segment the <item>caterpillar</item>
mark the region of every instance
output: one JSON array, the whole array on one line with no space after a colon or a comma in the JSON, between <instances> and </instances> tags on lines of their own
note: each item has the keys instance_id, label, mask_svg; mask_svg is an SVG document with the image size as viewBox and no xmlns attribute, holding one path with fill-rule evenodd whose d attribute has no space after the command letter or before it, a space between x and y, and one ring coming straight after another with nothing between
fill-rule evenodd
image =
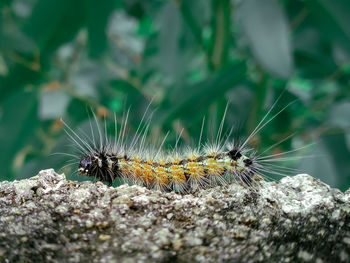
<instances>
[{"instance_id":1,"label":"caterpillar","mask_svg":"<svg viewBox=\"0 0 350 263\"><path fill-rule=\"evenodd\" d=\"M141 124L145 117L145 113L132 140L128 143L126 139L126 130L129 113L128 111L119 133L116 124L116 119L115 115L115 134L113 142L107 136L106 121L104 127L104 133L98 123L97 116L93 114L97 126L98 142L96 142L90 120L90 128L93 138L85 139L80 136L61 119L66 128L66 132L79 151L79 155L72 155L77 159L78 171L81 175L92 177L98 180L106 182L111 186L114 180L119 179L130 183L143 185L151 189L158 189L166 191L173 191L182 193L191 191L196 189L228 184L233 181L240 182L246 185L251 186L261 181L266 173L281 175L290 168L272 164L280 156L288 153L284 153L262 156L256 150L248 148L247 145L252 138L281 112L287 108L291 103L286 106L268 120L265 120L276 104L277 100L249 136L243 142L229 141L231 132L224 141L222 138L223 126L227 110L227 106L214 142L201 143L203 125L198 145L195 149L188 147L181 151L177 149L177 140L174 150L162 150L166 135L158 149L145 143L149 124L141 128Z\"/></svg>"}]
</instances>

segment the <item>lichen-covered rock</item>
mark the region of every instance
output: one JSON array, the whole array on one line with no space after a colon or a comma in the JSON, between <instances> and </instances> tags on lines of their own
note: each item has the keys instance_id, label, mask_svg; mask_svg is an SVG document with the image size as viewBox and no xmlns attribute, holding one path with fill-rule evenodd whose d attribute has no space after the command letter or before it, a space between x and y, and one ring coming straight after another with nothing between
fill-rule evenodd
<instances>
[{"instance_id":1,"label":"lichen-covered rock","mask_svg":"<svg viewBox=\"0 0 350 263\"><path fill-rule=\"evenodd\" d=\"M234 183L225 187L220 186L185 195L149 190L143 187L125 185L115 188L100 183L67 181L64 175L60 175L51 170L44 170L34 177L26 180L0 183L0 262L201 262L350 262L350 190L344 193L330 187L307 175L299 175L282 179L279 184L272 182L261 182L261 186L253 188Z\"/></svg>"}]
</instances>

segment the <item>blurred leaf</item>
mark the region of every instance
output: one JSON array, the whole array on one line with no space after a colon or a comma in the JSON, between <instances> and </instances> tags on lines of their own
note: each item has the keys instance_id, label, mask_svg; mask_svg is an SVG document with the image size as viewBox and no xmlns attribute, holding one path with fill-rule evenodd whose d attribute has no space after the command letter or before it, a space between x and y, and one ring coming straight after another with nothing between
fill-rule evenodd
<instances>
[{"instance_id":1,"label":"blurred leaf","mask_svg":"<svg viewBox=\"0 0 350 263\"><path fill-rule=\"evenodd\" d=\"M333 47L333 53L334 59L336 62L338 66L343 66L350 63L350 52L347 52L347 50L340 46L335 44Z\"/></svg>"},{"instance_id":2,"label":"blurred leaf","mask_svg":"<svg viewBox=\"0 0 350 263\"><path fill-rule=\"evenodd\" d=\"M286 16L283 10L280 6L277 0L267 0L263 1L257 0L247 0L242 1L237 12L241 24L245 34L249 42L250 47L257 59L267 70L276 75L283 78L287 78L292 75L293 67L293 63L292 52L289 37L289 31Z\"/></svg>"},{"instance_id":3,"label":"blurred leaf","mask_svg":"<svg viewBox=\"0 0 350 263\"><path fill-rule=\"evenodd\" d=\"M316 0L312 1L307 1L307 3L310 7L311 15L320 25L319 29L323 32L326 39L333 39L344 48L350 52L350 15L349 17L350 9L350 4L348 0L339 0L335 1L329 0Z\"/></svg>"},{"instance_id":4,"label":"blurred leaf","mask_svg":"<svg viewBox=\"0 0 350 263\"><path fill-rule=\"evenodd\" d=\"M77 32L80 27L84 22L85 10L84 1L78 0L74 1L66 0L38 0L33 10L30 18L26 22L24 30L30 38L34 40L39 49L38 51L47 50L52 50L61 44L71 39Z\"/></svg>"},{"instance_id":5,"label":"blurred leaf","mask_svg":"<svg viewBox=\"0 0 350 263\"><path fill-rule=\"evenodd\" d=\"M58 119L63 116L66 111L66 108L68 105L70 98L63 90L59 89L54 89L56 90L43 90L40 92L39 99L39 116L41 120L54 119Z\"/></svg>"},{"instance_id":6,"label":"blurred leaf","mask_svg":"<svg viewBox=\"0 0 350 263\"><path fill-rule=\"evenodd\" d=\"M328 127L339 128L343 129L344 133L345 140L347 148L350 152L350 119L349 115L350 111L350 102L348 101L343 101L336 104L332 105L328 112L328 116L326 122L326 126Z\"/></svg>"},{"instance_id":7,"label":"blurred leaf","mask_svg":"<svg viewBox=\"0 0 350 263\"><path fill-rule=\"evenodd\" d=\"M337 70L337 66L331 56L328 56L326 52L324 51L316 55L308 53L304 53L298 52L296 57L295 62L298 67L298 72L303 78L307 78L316 79L325 78L329 76Z\"/></svg>"},{"instance_id":8,"label":"blurred leaf","mask_svg":"<svg viewBox=\"0 0 350 263\"><path fill-rule=\"evenodd\" d=\"M246 68L244 63L240 62L232 66L227 69L217 73L211 77L201 82L191 86L183 86L171 90L166 99L162 105L162 109L159 114L159 116L154 119L158 122L169 122L181 116L181 120L192 120L196 117L202 118L203 111L208 108L210 104L214 102L218 98L224 95L226 91L232 89L245 79Z\"/></svg>"},{"instance_id":9,"label":"blurred leaf","mask_svg":"<svg viewBox=\"0 0 350 263\"><path fill-rule=\"evenodd\" d=\"M204 45L202 37L202 27L205 23L206 21L205 20L209 18L209 1L198 0L200 1L180 1L178 2L179 6L184 22L185 22L192 33L194 38L200 46L204 47Z\"/></svg>"},{"instance_id":10,"label":"blurred leaf","mask_svg":"<svg viewBox=\"0 0 350 263\"><path fill-rule=\"evenodd\" d=\"M346 142L347 149L350 151L350 132L348 131L347 130L345 134L344 134Z\"/></svg>"},{"instance_id":11,"label":"blurred leaf","mask_svg":"<svg viewBox=\"0 0 350 263\"><path fill-rule=\"evenodd\" d=\"M171 1L164 5L159 15L158 21L160 25L159 46L160 47L159 54L159 69L168 77L173 81L179 76L180 72L183 67L180 63L179 44L178 45L179 38L181 31L181 16L179 10L175 4Z\"/></svg>"},{"instance_id":12,"label":"blurred leaf","mask_svg":"<svg viewBox=\"0 0 350 263\"><path fill-rule=\"evenodd\" d=\"M315 28L314 24L307 20L303 25L303 27L299 27L293 35L294 41L293 45L295 54L295 59L294 59L298 75L304 78L309 78L318 79L327 77L337 70L337 66L338 67L333 58L333 52L332 48L327 41L328 41L327 36L324 36L320 31Z\"/></svg>"},{"instance_id":13,"label":"blurred leaf","mask_svg":"<svg viewBox=\"0 0 350 263\"><path fill-rule=\"evenodd\" d=\"M110 15L113 10L113 0L95 1L97 0L86 0L87 10L87 26L88 30L89 52L91 57L97 57L103 53L107 47L107 43L106 26Z\"/></svg>"},{"instance_id":14,"label":"blurred leaf","mask_svg":"<svg viewBox=\"0 0 350 263\"><path fill-rule=\"evenodd\" d=\"M41 75L40 74L39 72L31 70L31 69L23 65L17 64L17 65L9 68L8 70L8 74L2 78L0 78L0 102L1 102L6 99L9 95L13 93L18 89L20 89L23 85L27 83L36 84Z\"/></svg>"},{"instance_id":15,"label":"blurred leaf","mask_svg":"<svg viewBox=\"0 0 350 263\"><path fill-rule=\"evenodd\" d=\"M0 165L0 175L8 175L13 168L13 162L15 155L21 151L23 147L27 146L28 143L33 137L38 124L37 111L37 96L36 92L17 91L3 103L3 114L0 120L0 142L2 149L2 154L0 154L0 163L5 165Z\"/></svg>"},{"instance_id":16,"label":"blurred leaf","mask_svg":"<svg viewBox=\"0 0 350 263\"><path fill-rule=\"evenodd\" d=\"M144 48L144 39L137 35L138 30L140 26L139 22L135 18L128 16L125 12L121 11L117 11L112 13L108 25L107 33L109 38L110 44L111 53L119 65L125 69L133 68L135 67L135 63L139 60Z\"/></svg>"},{"instance_id":17,"label":"blurred leaf","mask_svg":"<svg viewBox=\"0 0 350 263\"><path fill-rule=\"evenodd\" d=\"M138 31L138 35L142 36L146 36L150 35L153 29L152 22L151 18L146 16L141 20L140 21Z\"/></svg>"},{"instance_id":18,"label":"blurred leaf","mask_svg":"<svg viewBox=\"0 0 350 263\"><path fill-rule=\"evenodd\" d=\"M293 78L289 80L288 85L288 90L292 93L296 95L299 99L305 101L309 101L311 98L312 82L307 80L308 79L295 78Z\"/></svg>"},{"instance_id":19,"label":"blurred leaf","mask_svg":"<svg viewBox=\"0 0 350 263\"><path fill-rule=\"evenodd\" d=\"M0 25L0 36L1 40L0 45L0 50L8 52L17 52L27 54L33 54L38 48L35 42L22 31L21 32L17 26L13 24L9 25L8 26L8 23L6 27L2 29Z\"/></svg>"},{"instance_id":20,"label":"blurred leaf","mask_svg":"<svg viewBox=\"0 0 350 263\"><path fill-rule=\"evenodd\" d=\"M136 0L126 0L122 1L118 1L118 4L121 5L121 3L125 5L125 10L127 11L128 15L138 18L144 17L143 16L146 8L150 3L150 1Z\"/></svg>"},{"instance_id":21,"label":"blurred leaf","mask_svg":"<svg viewBox=\"0 0 350 263\"><path fill-rule=\"evenodd\" d=\"M0 53L0 76L6 76L8 73L8 68L5 61L3 56Z\"/></svg>"},{"instance_id":22,"label":"blurred leaf","mask_svg":"<svg viewBox=\"0 0 350 263\"><path fill-rule=\"evenodd\" d=\"M123 81L125 80L113 80L111 83L112 88L117 92L114 100L109 99L109 105L112 109L113 104L119 100L119 106L118 106L121 111L115 113L119 116L126 113L128 109L133 113L129 115L129 123L136 128L140 121L141 117L145 113L145 109L149 106L150 101L144 95L144 94L129 82ZM122 99L123 106L121 108L120 104ZM125 96L121 96L121 94L128 94Z\"/></svg>"},{"instance_id":23,"label":"blurred leaf","mask_svg":"<svg viewBox=\"0 0 350 263\"><path fill-rule=\"evenodd\" d=\"M344 101L339 103L332 105L330 109L329 108L327 123L329 126L334 127L348 129L350 129L350 102L346 101Z\"/></svg>"},{"instance_id":24,"label":"blurred leaf","mask_svg":"<svg viewBox=\"0 0 350 263\"><path fill-rule=\"evenodd\" d=\"M98 91L101 86L105 85L108 81L108 75L109 73L105 66L100 61L96 60L85 60L83 65L81 65L78 71L73 75L71 80L72 86L79 96L86 97L91 97L98 101L100 97Z\"/></svg>"},{"instance_id":25,"label":"blurred leaf","mask_svg":"<svg viewBox=\"0 0 350 263\"><path fill-rule=\"evenodd\" d=\"M211 39L210 50L210 55L211 57L210 62L210 66L215 69L218 69L227 64L228 60L228 53L231 40L232 42L231 33L231 15L230 0L212 0L213 10L213 22L212 20L213 34Z\"/></svg>"},{"instance_id":26,"label":"blurred leaf","mask_svg":"<svg viewBox=\"0 0 350 263\"><path fill-rule=\"evenodd\" d=\"M231 89L227 92L227 96L229 104L229 110L227 113L227 121L231 127L238 127L234 130L242 129L244 124L248 119L249 113L251 112L251 108L248 106L253 104L253 98L254 94L253 94L252 90L248 89L244 85L238 86L233 89Z\"/></svg>"},{"instance_id":27,"label":"blurred leaf","mask_svg":"<svg viewBox=\"0 0 350 263\"><path fill-rule=\"evenodd\" d=\"M299 170L321 180L326 183L333 187L337 187L339 184L337 173L332 160L331 155L327 150L327 148L321 143L313 147L312 151L307 154L314 157L308 158L302 158L299 166Z\"/></svg>"},{"instance_id":28,"label":"blurred leaf","mask_svg":"<svg viewBox=\"0 0 350 263\"><path fill-rule=\"evenodd\" d=\"M16 175L15 179L18 180L30 177L38 173L39 170L54 168L58 173L65 172L68 178L70 178L70 174L77 170L75 165L67 165L73 161L73 157L64 154L77 154L77 148L73 146L73 142L69 138L66 133L64 133L56 140L52 150L52 154L48 156L46 154L43 156L35 156L27 161ZM85 131L90 127L84 126ZM66 168L64 170L61 168Z\"/></svg>"},{"instance_id":29,"label":"blurred leaf","mask_svg":"<svg viewBox=\"0 0 350 263\"><path fill-rule=\"evenodd\" d=\"M327 149L330 154L329 157L336 171L336 178L338 184L334 185L342 190L346 190L350 183L350 151L347 149L344 134L336 134L323 137L323 142Z\"/></svg>"},{"instance_id":30,"label":"blurred leaf","mask_svg":"<svg viewBox=\"0 0 350 263\"><path fill-rule=\"evenodd\" d=\"M24 60L26 62L16 63L10 68L8 76L6 78L0 79L0 85L1 99L3 99L17 89L21 88L23 84L31 81L35 83L42 75L42 71L46 60L51 51L72 38L77 32L81 25L85 22L84 15L84 7L81 0L74 1L66 0L38 0L35 5L31 16L25 22L25 24L22 29L26 36L33 41L38 50L30 57L21 58L20 60ZM37 54L40 54L40 61L33 61Z\"/></svg>"}]
</instances>

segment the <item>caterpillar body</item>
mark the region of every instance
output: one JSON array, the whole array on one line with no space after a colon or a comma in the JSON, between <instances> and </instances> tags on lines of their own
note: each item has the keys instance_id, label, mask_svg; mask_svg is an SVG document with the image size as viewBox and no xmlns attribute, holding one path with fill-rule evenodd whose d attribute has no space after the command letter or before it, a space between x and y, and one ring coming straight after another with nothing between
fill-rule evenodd
<instances>
[{"instance_id":1,"label":"caterpillar body","mask_svg":"<svg viewBox=\"0 0 350 263\"><path fill-rule=\"evenodd\" d=\"M243 155L237 147L231 150L222 152L209 152L205 154L199 154L192 153L182 157L167 156L163 158L156 159L151 157L144 158L123 153L116 154L111 151L94 151L82 158L80 162L78 171L83 175L93 176L107 182L111 185L116 178L126 179L132 181L139 182L147 187L179 191L185 190L197 186L213 186L214 184L223 183L229 180L238 179L248 184L251 183L253 176L256 171L253 158Z\"/></svg>"},{"instance_id":2,"label":"caterpillar body","mask_svg":"<svg viewBox=\"0 0 350 263\"><path fill-rule=\"evenodd\" d=\"M74 155L78 160L78 171L81 175L93 177L99 180L107 182L110 186L116 178L118 179L145 186L152 189L159 189L167 191L188 192L194 189L223 185L234 181L241 182L249 186L255 184L263 178L264 173L276 174L281 175L290 168L272 164L276 157L285 153L261 157L253 150L246 147L247 143L267 124L289 105L284 108L268 120L264 121L273 108L274 104L259 124L243 143L228 143L229 135L223 143L221 137L226 111L220 126L215 142L202 145L200 141L196 149L188 149L182 152L177 151L163 151L162 148L165 138L158 150L145 145L145 141L148 125L144 132L135 135L129 144L125 142L125 132L127 124L127 116L120 132L115 129L115 135L114 144L109 141L106 134L103 136L96 117L94 114L99 134L99 144L93 138L89 141L84 139L75 132L62 120L66 128L67 134L79 149L80 155ZM93 135L93 131L90 121L90 127Z\"/></svg>"}]
</instances>

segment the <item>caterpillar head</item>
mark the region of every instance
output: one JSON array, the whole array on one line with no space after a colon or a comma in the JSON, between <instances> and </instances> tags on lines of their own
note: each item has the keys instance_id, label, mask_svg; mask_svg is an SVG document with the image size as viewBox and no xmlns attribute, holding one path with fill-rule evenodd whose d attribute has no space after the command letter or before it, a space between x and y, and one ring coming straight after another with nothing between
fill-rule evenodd
<instances>
[{"instance_id":1,"label":"caterpillar head","mask_svg":"<svg viewBox=\"0 0 350 263\"><path fill-rule=\"evenodd\" d=\"M237 162L238 164L239 165L243 167L243 166L247 168L254 166L254 162L255 162L254 158L249 156L244 155L239 149L235 149L235 148L228 152L228 155L232 160Z\"/></svg>"},{"instance_id":2,"label":"caterpillar head","mask_svg":"<svg viewBox=\"0 0 350 263\"><path fill-rule=\"evenodd\" d=\"M240 179L247 184L250 185L256 171L256 165L257 167L256 161L254 157L254 155L247 155L239 149L235 148L234 148L228 152L228 156L232 159L231 160L235 162L236 168L239 173Z\"/></svg>"},{"instance_id":3,"label":"caterpillar head","mask_svg":"<svg viewBox=\"0 0 350 263\"><path fill-rule=\"evenodd\" d=\"M82 158L79 163L79 168L78 170L81 175L84 175L89 176L89 175L91 172L94 160L93 159L91 156L86 156Z\"/></svg>"},{"instance_id":4,"label":"caterpillar head","mask_svg":"<svg viewBox=\"0 0 350 263\"><path fill-rule=\"evenodd\" d=\"M93 154L87 155L82 158L79 163L79 168L78 170L81 175L90 176L102 181L107 181L110 186L118 173L119 175L118 159L117 157L109 154L103 151L99 152L94 152Z\"/></svg>"}]
</instances>

